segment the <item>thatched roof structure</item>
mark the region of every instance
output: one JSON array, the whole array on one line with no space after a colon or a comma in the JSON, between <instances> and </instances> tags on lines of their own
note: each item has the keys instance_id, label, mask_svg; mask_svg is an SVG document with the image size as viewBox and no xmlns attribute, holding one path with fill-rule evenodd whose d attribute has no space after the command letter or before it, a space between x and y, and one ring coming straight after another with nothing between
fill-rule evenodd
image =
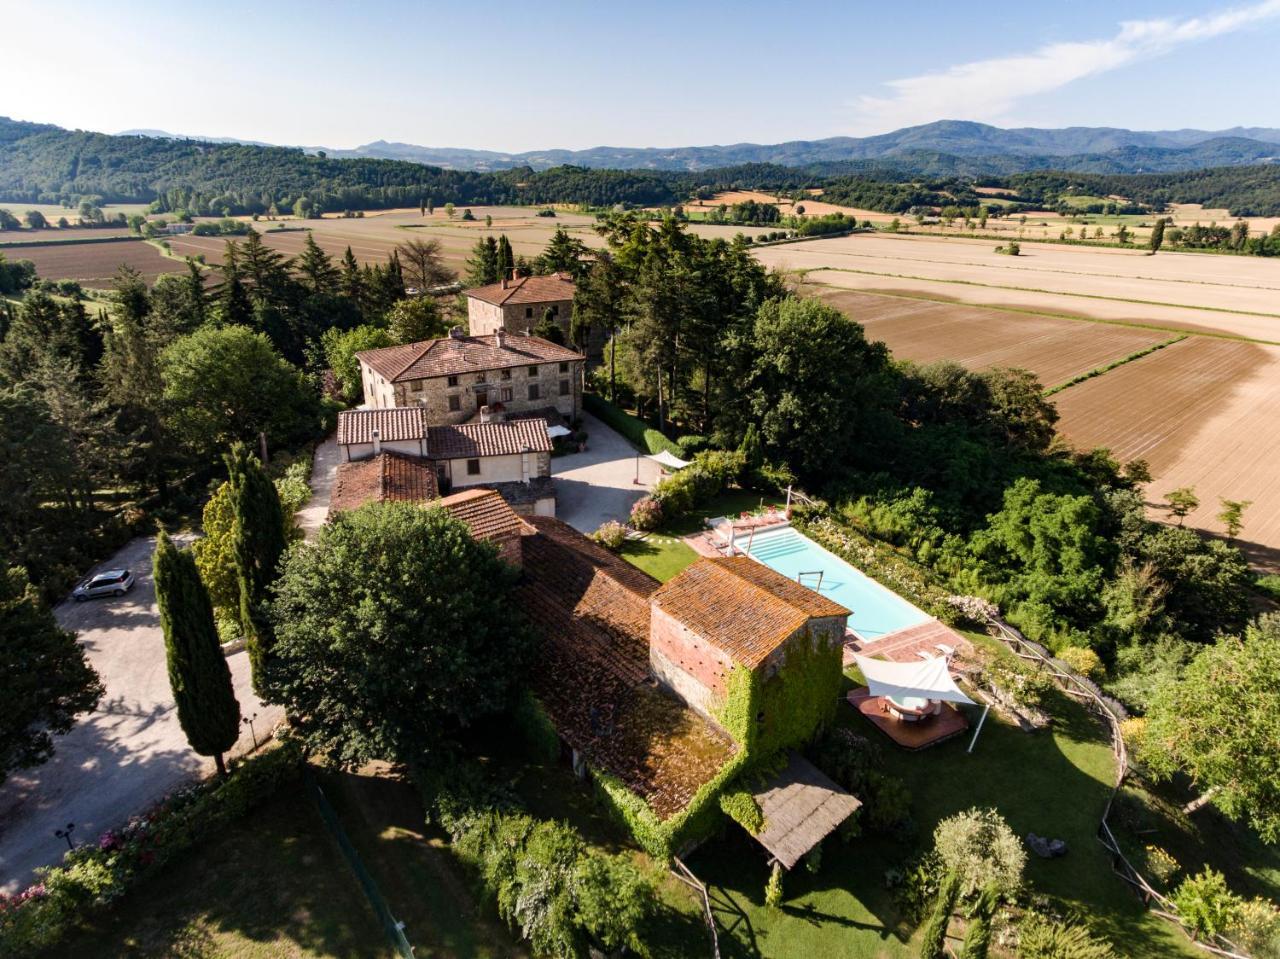
<instances>
[{"instance_id":1,"label":"thatched roof structure","mask_svg":"<svg viewBox=\"0 0 1280 959\"><path fill-rule=\"evenodd\" d=\"M755 837L779 864L788 870L861 806L861 802L838 785L803 757L791 752L786 767L752 793L764 815L765 829Z\"/></svg>"}]
</instances>

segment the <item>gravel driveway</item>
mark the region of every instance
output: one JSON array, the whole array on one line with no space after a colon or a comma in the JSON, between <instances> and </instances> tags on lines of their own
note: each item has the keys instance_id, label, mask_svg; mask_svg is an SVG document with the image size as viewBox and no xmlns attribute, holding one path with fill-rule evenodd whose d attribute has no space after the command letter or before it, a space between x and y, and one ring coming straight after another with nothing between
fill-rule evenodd
<instances>
[{"instance_id":1,"label":"gravel driveway","mask_svg":"<svg viewBox=\"0 0 1280 959\"><path fill-rule=\"evenodd\" d=\"M551 462L557 496L557 517L581 532L590 533L609 518L625 522L628 518L632 504L643 496L660 475L658 465L642 456L638 460L640 484L635 483L637 472L637 451L625 438L585 411L582 415L583 427L588 434L588 451L555 458Z\"/></svg>"},{"instance_id":2,"label":"gravel driveway","mask_svg":"<svg viewBox=\"0 0 1280 959\"><path fill-rule=\"evenodd\" d=\"M169 685L151 571L154 537L134 539L99 568L127 567L134 572L138 583L127 596L76 603L67 598L54 611L61 625L76 632L107 689L97 711L81 719L68 735L55 739L55 756L41 767L13 774L0 789L0 889L10 893L31 881L34 867L59 862L66 845L53 831L75 822L75 842L95 842L100 834L149 805L181 782L213 767L211 761L192 753L178 724ZM270 728L281 713L276 707L264 707L250 691L248 656L242 652L228 658L243 716L259 715L254 725L260 733ZM242 741L251 741L247 727Z\"/></svg>"}]
</instances>

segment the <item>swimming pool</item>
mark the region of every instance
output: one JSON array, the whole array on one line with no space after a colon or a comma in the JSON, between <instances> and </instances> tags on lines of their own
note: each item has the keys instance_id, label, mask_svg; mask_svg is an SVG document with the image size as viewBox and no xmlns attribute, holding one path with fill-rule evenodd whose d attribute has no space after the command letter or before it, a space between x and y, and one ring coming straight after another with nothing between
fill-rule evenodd
<instances>
[{"instance_id":1,"label":"swimming pool","mask_svg":"<svg viewBox=\"0 0 1280 959\"><path fill-rule=\"evenodd\" d=\"M791 527L785 527L756 534L750 543L749 556L792 580L797 580L852 611L847 625L863 639L874 640L892 632L929 621L931 617ZM739 533L735 544L744 551L747 547L746 537Z\"/></svg>"}]
</instances>

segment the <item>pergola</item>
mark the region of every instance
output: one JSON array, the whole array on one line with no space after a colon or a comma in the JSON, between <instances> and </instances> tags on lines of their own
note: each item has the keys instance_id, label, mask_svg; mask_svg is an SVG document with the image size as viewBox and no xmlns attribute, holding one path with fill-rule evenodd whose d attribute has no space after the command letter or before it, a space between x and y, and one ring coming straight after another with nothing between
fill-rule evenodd
<instances>
[{"instance_id":1,"label":"pergola","mask_svg":"<svg viewBox=\"0 0 1280 959\"><path fill-rule=\"evenodd\" d=\"M773 862L788 870L861 806L861 802L833 781L803 757L791 751L786 767L770 778L753 793L765 820L765 828L754 837L772 857Z\"/></svg>"}]
</instances>

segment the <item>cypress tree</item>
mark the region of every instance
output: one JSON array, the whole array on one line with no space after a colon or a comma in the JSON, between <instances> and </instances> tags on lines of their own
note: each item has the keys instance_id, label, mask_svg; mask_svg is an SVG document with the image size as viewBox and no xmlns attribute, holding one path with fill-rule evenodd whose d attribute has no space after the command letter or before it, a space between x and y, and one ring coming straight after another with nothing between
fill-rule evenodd
<instances>
[{"instance_id":1,"label":"cypress tree","mask_svg":"<svg viewBox=\"0 0 1280 959\"><path fill-rule=\"evenodd\" d=\"M1153 226L1150 238L1150 249L1152 254L1158 252L1162 245L1165 231L1165 221L1163 217L1156 220Z\"/></svg>"},{"instance_id":2,"label":"cypress tree","mask_svg":"<svg viewBox=\"0 0 1280 959\"><path fill-rule=\"evenodd\" d=\"M515 265L513 250L506 235L502 234L498 239L497 248L496 280L510 277Z\"/></svg>"},{"instance_id":3,"label":"cypress tree","mask_svg":"<svg viewBox=\"0 0 1280 959\"><path fill-rule=\"evenodd\" d=\"M244 633L251 663L253 687L257 695L265 697L268 684L266 678L273 636L263 608L269 586L277 576L280 559L286 547L285 520L278 494L273 483L245 444L235 443L225 459L228 470L233 518L233 551L240 594L240 623Z\"/></svg>"},{"instance_id":4,"label":"cypress tree","mask_svg":"<svg viewBox=\"0 0 1280 959\"><path fill-rule=\"evenodd\" d=\"M192 748L197 754L214 757L220 775L226 776L223 754L235 744L239 734L240 712L234 693L230 671L220 645L208 592L200 578L192 554L177 548L162 530L158 538L154 561L154 580L165 644L167 667L180 725Z\"/></svg>"},{"instance_id":5,"label":"cypress tree","mask_svg":"<svg viewBox=\"0 0 1280 959\"><path fill-rule=\"evenodd\" d=\"M350 246L348 246L341 261L339 291L358 306L361 302L363 297L363 281L359 266L354 256Z\"/></svg>"}]
</instances>

